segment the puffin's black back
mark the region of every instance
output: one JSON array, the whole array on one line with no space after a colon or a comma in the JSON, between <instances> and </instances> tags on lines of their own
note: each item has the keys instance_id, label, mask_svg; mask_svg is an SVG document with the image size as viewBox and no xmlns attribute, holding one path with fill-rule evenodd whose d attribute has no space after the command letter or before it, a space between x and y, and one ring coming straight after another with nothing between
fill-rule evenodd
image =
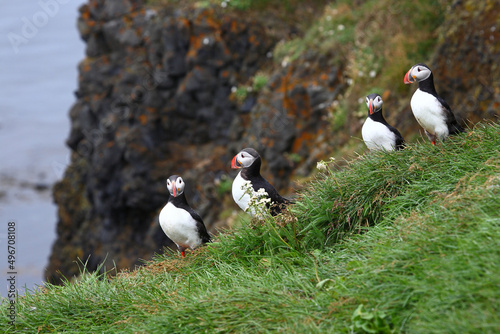
<instances>
[{"instance_id":1,"label":"puffin's black back","mask_svg":"<svg viewBox=\"0 0 500 334\"><path fill-rule=\"evenodd\" d=\"M170 195L168 202L172 203L175 207L186 210L196 222L197 229L200 237L203 243L211 242L211 238L206 228L200 215L193 209L189 205L186 198L184 192L182 194L176 197Z\"/></svg>"},{"instance_id":2,"label":"puffin's black back","mask_svg":"<svg viewBox=\"0 0 500 334\"><path fill-rule=\"evenodd\" d=\"M396 140L395 150L400 150L404 148L405 147L405 143L404 139L399 131L395 128L388 124L388 123L385 119L382 112L381 108L380 111L368 115L373 121L382 123L383 124L392 132L395 134Z\"/></svg>"},{"instance_id":3,"label":"puffin's black back","mask_svg":"<svg viewBox=\"0 0 500 334\"><path fill-rule=\"evenodd\" d=\"M465 131L461 125L459 124L451 110L451 109L444 99L438 96L438 101L442 104L445 111L446 119L446 123L448 126L449 134L451 135L465 132Z\"/></svg>"},{"instance_id":4,"label":"puffin's black back","mask_svg":"<svg viewBox=\"0 0 500 334\"><path fill-rule=\"evenodd\" d=\"M246 180L251 180L253 190L257 192L259 189L263 188L267 193L270 199L271 199L270 210L271 215L275 215L280 214L285 204L293 204L293 202L281 196L275 188L265 179L261 176L260 171L261 166L262 162L260 155L253 149L245 149L245 151L253 156L258 158L249 167L242 169L241 176Z\"/></svg>"}]
</instances>

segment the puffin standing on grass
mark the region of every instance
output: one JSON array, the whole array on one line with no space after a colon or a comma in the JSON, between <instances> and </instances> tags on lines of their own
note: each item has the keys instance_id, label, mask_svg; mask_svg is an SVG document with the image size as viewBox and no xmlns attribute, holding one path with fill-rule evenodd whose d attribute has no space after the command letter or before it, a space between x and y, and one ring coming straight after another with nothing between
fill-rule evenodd
<instances>
[{"instance_id":1,"label":"puffin standing on grass","mask_svg":"<svg viewBox=\"0 0 500 334\"><path fill-rule=\"evenodd\" d=\"M390 151L404 149L404 139L398 130L387 123L382 113L383 100L379 94L371 94L366 97L366 103L369 111L368 116L362 128L362 137L367 147L371 150L383 150Z\"/></svg>"},{"instance_id":2,"label":"puffin standing on grass","mask_svg":"<svg viewBox=\"0 0 500 334\"><path fill-rule=\"evenodd\" d=\"M264 189L270 201L270 212L272 216L279 214L285 205L293 203L293 202L281 196L275 188L266 180L261 176L260 171L262 161L260 156L256 150L252 148L245 148L238 153L232 160L231 164L231 168L236 169L242 169L233 182L232 187L232 191L233 199L240 208L245 211L248 209L251 197L246 188L246 184L249 184L253 190L255 195L260 189ZM252 216L256 214L251 211Z\"/></svg>"},{"instance_id":3,"label":"puffin standing on grass","mask_svg":"<svg viewBox=\"0 0 500 334\"><path fill-rule=\"evenodd\" d=\"M407 84L418 82L418 88L411 98L411 109L417 121L424 129L426 134L434 146L437 139L444 141L450 135L465 132L463 128L458 123L450 107L445 100L438 95L435 88L433 80L433 75L429 67L424 64L420 63L413 66L406 74L404 78L404 83Z\"/></svg>"},{"instance_id":4,"label":"puffin standing on grass","mask_svg":"<svg viewBox=\"0 0 500 334\"><path fill-rule=\"evenodd\" d=\"M185 184L182 178L177 175L172 175L167 180L167 187L170 193L169 201L161 211L159 217L159 222L163 231L177 246L183 257L185 257L185 249L189 248L194 249L203 244L211 241L211 238L199 214L191 208L187 202L184 192Z\"/></svg>"}]
</instances>

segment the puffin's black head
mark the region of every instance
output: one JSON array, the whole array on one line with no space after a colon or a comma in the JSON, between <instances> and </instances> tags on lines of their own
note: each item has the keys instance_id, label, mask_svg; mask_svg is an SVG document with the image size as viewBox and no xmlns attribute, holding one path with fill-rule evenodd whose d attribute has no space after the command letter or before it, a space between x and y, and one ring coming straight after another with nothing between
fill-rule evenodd
<instances>
[{"instance_id":1,"label":"puffin's black head","mask_svg":"<svg viewBox=\"0 0 500 334\"><path fill-rule=\"evenodd\" d=\"M246 148L242 150L232 159L231 166L231 168L235 169L244 168L250 167L254 162L256 160L260 157L258 153L255 149L251 148Z\"/></svg>"},{"instance_id":2,"label":"puffin's black head","mask_svg":"<svg viewBox=\"0 0 500 334\"><path fill-rule=\"evenodd\" d=\"M366 103L369 110L369 115L371 115L382 110L383 101L380 95L375 93L371 94L366 97Z\"/></svg>"},{"instance_id":3,"label":"puffin's black head","mask_svg":"<svg viewBox=\"0 0 500 334\"><path fill-rule=\"evenodd\" d=\"M171 175L167 180L167 187L171 195L175 197L179 196L183 193L185 186L185 184L181 176L175 175Z\"/></svg>"},{"instance_id":4,"label":"puffin's black head","mask_svg":"<svg viewBox=\"0 0 500 334\"><path fill-rule=\"evenodd\" d=\"M419 82L427 79L432 73L429 67L423 63L419 63L419 64L414 65L406 74L404 78L404 83L406 84L410 84L415 82Z\"/></svg>"}]
</instances>

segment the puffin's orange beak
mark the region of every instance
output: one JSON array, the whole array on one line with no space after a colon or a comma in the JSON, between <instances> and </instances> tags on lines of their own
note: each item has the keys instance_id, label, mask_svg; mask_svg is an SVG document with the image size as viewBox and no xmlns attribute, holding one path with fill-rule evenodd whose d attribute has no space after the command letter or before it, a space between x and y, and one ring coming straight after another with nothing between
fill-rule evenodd
<instances>
[{"instance_id":1,"label":"puffin's orange beak","mask_svg":"<svg viewBox=\"0 0 500 334\"><path fill-rule=\"evenodd\" d=\"M231 168L233 169L237 169L241 168L241 165L237 159L237 154L232 160L231 164Z\"/></svg>"},{"instance_id":2,"label":"puffin's orange beak","mask_svg":"<svg viewBox=\"0 0 500 334\"><path fill-rule=\"evenodd\" d=\"M172 186L173 194L173 196L176 197L177 191L175 184Z\"/></svg>"},{"instance_id":3,"label":"puffin's orange beak","mask_svg":"<svg viewBox=\"0 0 500 334\"><path fill-rule=\"evenodd\" d=\"M373 99L370 99L369 104L369 112L371 116L373 113L373 108L374 110L373 103Z\"/></svg>"},{"instance_id":4,"label":"puffin's orange beak","mask_svg":"<svg viewBox=\"0 0 500 334\"><path fill-rule=\"evenodd\" d=\"M412 76L411 77L410 73L412 69L410 69L406 74L404 78L404 83L406 84L410 84L414 82L414 80Z\"/></svg>"}]
</instances>

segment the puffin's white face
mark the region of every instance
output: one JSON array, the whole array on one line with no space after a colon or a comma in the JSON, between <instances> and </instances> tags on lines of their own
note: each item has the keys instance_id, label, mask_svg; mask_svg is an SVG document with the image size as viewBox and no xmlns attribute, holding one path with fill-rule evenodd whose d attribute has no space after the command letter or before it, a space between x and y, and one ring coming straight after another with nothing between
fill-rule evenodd
<instances>
[{"instance_id":1,"label":"puffin's white face","mask_svg":"<svg viewBox=\"0 0 500 334\"><path fill-rule=\"evenodd\" d=\"M412 67L406 74L404 80L404 84L409 84L415 82L419 82L424 80L428 78L431 74L431 70L426 66L421 64L417 64Z\"/></svg>"},{"instance_id":2,"label":"puffin's white face","mask_svg":"<svg viewBox=\"0 0 500 334\"><path fill-rule=\"evenodd\" d=\"M185 184L183 180L180 176L173 175L167 179L167 187L169 191L172 196L176 197L182 194L184 190Z\"/></svg>"},{"instance_id":3,"label":"puffin's white face","mask_svg":"<svg viewBox=\"0 0 500 334\"><path fill-rule=\"evenodd\" d=\"M370 94L370 95L366 97L366 104L369 110L370 115L381 110L383 103L383 101L380 95L376 94Z\"/></svg>"},{"instance_id":4,"label":"puffin's white face","mask_svg":"<svg viewBox=\"0 0 500 334\"><path fill-rule=\"evenodd\" d=\"M233 169L240 168L246 168L252 165L253 163L257 158L257 157L252 155L246 151L242 150L234 157L232 161L231 166Z\"/></svg>"}]
</instances>

